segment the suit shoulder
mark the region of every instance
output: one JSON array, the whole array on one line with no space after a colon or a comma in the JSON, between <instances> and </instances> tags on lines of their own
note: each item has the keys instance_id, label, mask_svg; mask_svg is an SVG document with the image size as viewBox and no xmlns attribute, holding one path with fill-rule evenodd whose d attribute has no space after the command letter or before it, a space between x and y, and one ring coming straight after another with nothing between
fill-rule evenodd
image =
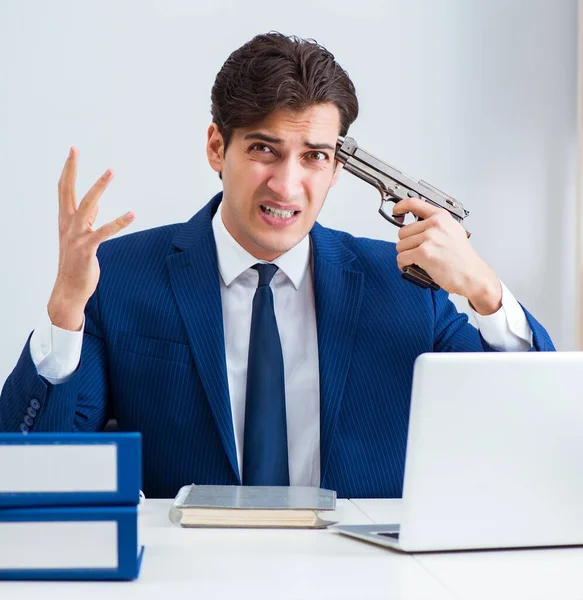
<instances>
[{"instance_id":1,"label":"suit shoulder","mask_svg":"<svg viewBox=\"0 0 583 600\"><path fill-rule=\"evenodd\" d=\"M170 252L172 240L182 225L179 223L152 228L123 235L100 244L97 254L101 270L100 281L107 282L112 278L117 281L121 278L135 278L152 277L154 273L163 272L166 259Z\"/></svg>"},{"instance_id":2,"label":"suit shoulder","mask_svg":"<svg viewBox=\"0 0 583 600\"><path fill-rule=\"evenodd\" d=\"M107 241L101 244L99 248L99 254L100 258L108 259L122 253L126 256L136 254L142 255L147 254L149 255L167 251L168 247L179 228L183 226L183 222L156 227L136 232L129 233Z\"/></svg>"},{"instance_id":3,"label":"suit shoulder","mask_svg":"<svg viewBox=\"0 0 583 600\"><path fill-rule=\"evenodd\" d=\"M378 261L383 262L387 260L395 261L397 254L395 243L366 237L356 237L349 233L344 231L325 228L330 234L334 236L353 252L358 259L362 262L367 263Z\"/></svg>"}]
</instances>

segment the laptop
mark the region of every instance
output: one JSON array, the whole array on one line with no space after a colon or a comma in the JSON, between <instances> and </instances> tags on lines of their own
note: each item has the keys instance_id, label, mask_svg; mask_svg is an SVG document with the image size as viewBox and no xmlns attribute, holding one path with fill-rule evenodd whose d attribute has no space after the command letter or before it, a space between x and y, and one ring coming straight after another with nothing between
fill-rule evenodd
<instances>
[{"instance_id":1,"label":"laptop","mask_svg":"<svg viewBox=\"0 0 583 600\"><path fill-rule=\"evenodd\" d=\"M401 523L384 525L334 526L337 531L347 535L407 552L583 545L583 353L563 352L559 353L434 353L420 355L415 361L404 477Z\"/></svg>"}]
</instances>

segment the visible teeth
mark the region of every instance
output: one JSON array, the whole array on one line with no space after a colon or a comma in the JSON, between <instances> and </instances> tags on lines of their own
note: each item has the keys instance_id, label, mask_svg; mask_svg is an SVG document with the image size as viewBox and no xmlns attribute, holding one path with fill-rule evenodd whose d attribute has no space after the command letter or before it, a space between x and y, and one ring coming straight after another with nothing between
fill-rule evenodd
<instances>
[{"instance_id":1,"label":"visible teeth","mask_svg":"<svg viewBox=\"0 0 583 600\"><path fill-rule=\"evenodd\" d=\"M268 206L262 205L261 207L264 212L269 215L278 218L284 219L289 218L294 215L296 211L290 210L292 211L287 211L273 208Z\"/></svg>"}]
</instances>

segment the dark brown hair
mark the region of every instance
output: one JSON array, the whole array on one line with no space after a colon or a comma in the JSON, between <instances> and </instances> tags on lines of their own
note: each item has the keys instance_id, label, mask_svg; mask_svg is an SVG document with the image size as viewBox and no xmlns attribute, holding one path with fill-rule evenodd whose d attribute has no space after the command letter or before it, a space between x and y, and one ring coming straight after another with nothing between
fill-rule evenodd
<instances>
[{"instance_id":1,"label":"dark brown hair","mask_svg":"<svg viewBox=\"0 0 583 600\"><path fill-rule=\"evenodd\" d=\"M335 104L340 113L341 127L340 135L345 135L358 114L358 102L353 84L345 70L336 62L333 54L313 40L284 35L274 31L254 37L230 55L217 75L211 93L211 112L213 120L223 137L226 149L235 128L252 126L265 118L275 110L286 108L301 111L318 104L329 103Z\"/></svg>"}]
</instances>

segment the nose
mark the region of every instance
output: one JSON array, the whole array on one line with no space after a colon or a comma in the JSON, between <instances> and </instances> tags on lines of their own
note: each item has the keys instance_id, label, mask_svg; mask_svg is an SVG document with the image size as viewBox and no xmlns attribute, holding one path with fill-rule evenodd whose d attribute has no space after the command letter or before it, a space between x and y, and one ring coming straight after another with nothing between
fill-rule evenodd
<instances>
[{"instance_id":1,"label":"nose","mask_svg":"<svg viewBox=\"0 0 583 600\"><path fill-rule=\"evenodd\" d=\"M282 200L287 200L302 194L303 188L303 168L298 162L290 159L280 162L274 166L267 183L267 187Z\"/></svg>"}]
</instances>

